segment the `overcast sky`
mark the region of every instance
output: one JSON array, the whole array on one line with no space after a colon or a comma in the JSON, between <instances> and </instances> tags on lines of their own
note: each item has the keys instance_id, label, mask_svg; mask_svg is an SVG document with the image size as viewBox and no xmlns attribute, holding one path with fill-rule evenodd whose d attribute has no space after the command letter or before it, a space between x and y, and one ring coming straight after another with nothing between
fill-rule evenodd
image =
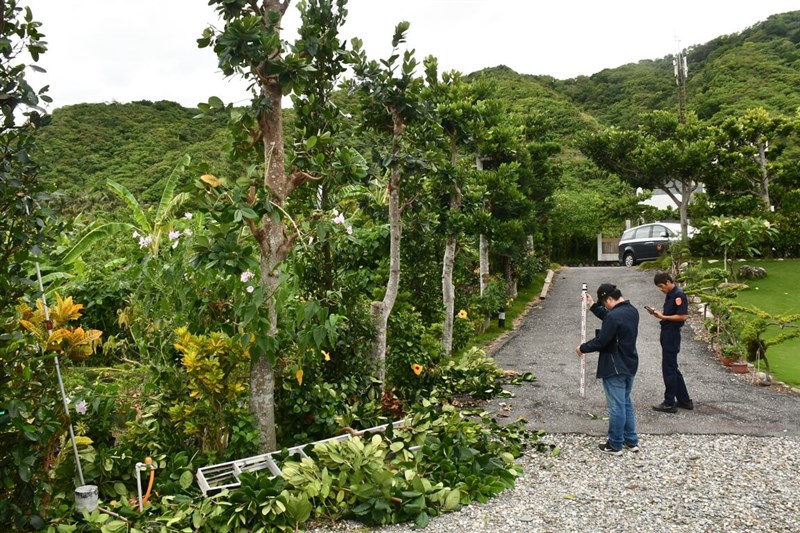
<instances>
[{"instance_id":1,"label":"overcast sky","mask_svg":"<svg viewBox=\"0 0 800 533\"><path fill-rule=\"evenodd\" d=\"M399 21L409 20L408 45L416 49L419 60L430 54L438 57L441 70L457 70L466 73L503 64L522 74L547 74L562 80L645 59L657 59L692 45L702 44L718 36L739 32L773 14L800 9L800 0L368 0L348 0L348 20L342 31L344 38L361 37L371 59L387 56L394 27ZM48 71L31 79L36 88L49 83L54 107L87 102L117 102L171 100L191 108L213 96L241 104L249 98L242 81L226 80L216 66L216 57L211 49L198 49L196 43L206 25L219 24L207 0L27 0L50 48L38 64ZM293 37L299 18L294 0L284 20L285 37Z\"/></svg>"}]
</instances>

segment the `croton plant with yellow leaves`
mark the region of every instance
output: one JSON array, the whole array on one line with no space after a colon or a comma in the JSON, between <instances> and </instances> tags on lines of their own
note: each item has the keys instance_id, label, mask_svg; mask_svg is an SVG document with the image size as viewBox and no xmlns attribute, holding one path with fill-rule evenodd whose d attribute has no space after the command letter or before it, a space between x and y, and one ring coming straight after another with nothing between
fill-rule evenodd
<instances>
[{"instance_id":1,"label":"croton plant with yellow leaves","mask_svg":"<svg viewBox=\"0 0 800 533\"><path fill-rule=\"evenodd\" d=\"M67 357L73 361L80 361L89 357L101 343L102 331L91 329L84 330L81 326L68 328L67 324L81 317L81 311L84 305L74 303L72 297L63 298L56 292L56 304L48 309L48 314L46 315L42 300L37 300L37 309L33 310L25 303L18 305L18 311L21 316L20 325L34 336L45 353L55 353ZM49 326L46 316L50 319Z\"/></svg>"}]
</instances>

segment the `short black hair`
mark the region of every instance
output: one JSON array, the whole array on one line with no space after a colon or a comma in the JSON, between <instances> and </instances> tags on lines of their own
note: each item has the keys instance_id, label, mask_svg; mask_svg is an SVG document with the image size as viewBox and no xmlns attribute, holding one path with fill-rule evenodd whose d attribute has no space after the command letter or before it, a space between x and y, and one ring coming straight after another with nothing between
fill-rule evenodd
<instances>
[{"instance_id":1,"label":"short black hair","mask_svg":"<svg viewBox=\"0 0 800 533\"><path fill-rule=\"evenodd\" d=\"M657 285L665 284L671 282L675 283L670 274L666 272L657 272L654 277L654 284Z\"/></svg>"},{"instance_id":2,"label":"short black hair","mask_svg":"<svg viewBox=\"0 0 800 533\"><path fill-rule=\"evenodd\" d=\"M600 303L609 297L616 299L622 298L622 293L615 285L608 283L604 283L599 286L597 290L597 298Z\"/></svg>"}]
</instances>

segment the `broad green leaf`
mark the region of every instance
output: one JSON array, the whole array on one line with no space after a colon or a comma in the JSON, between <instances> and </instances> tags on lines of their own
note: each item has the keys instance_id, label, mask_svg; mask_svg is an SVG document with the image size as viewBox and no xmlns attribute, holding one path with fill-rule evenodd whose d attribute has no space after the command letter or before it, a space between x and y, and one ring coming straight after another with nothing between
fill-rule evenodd
<instances>
[{"instance_id":1,"label":"broad green leaf","mask_svg":"<svg viewBox=\"0 0 800 533\"><path fill-rule=\"evenodd\" d=\"M143 231L149 234L153 231L152 227L139 203L128 189L122 185L109 179L107 182L108 187L124 201L130 210L133 218L136 224Z\"/></svg>"},{"instance_id":2,"label":"broad green leaf","mask_svg":"<svg viewBox=\"0 0 800 533\"><path fill-rule=\"evenodd\" d=\"M113 485L115 493L121 497L127 497L128 493L127 487L122 483L121 482L117 482Z\"/></svg>"},{"instance_id":3,"label":"broad green leaf","mask_svg":"<svg viewBox=\"0 0 800 533\"><path fill-rule=\"evenodd\" d=\"M156 226L162 225L166 217L169 216L169 208L172 202L176 186L181 174L189 164L192 159L187 153L180 160L171 173L165 185L159 205L156 212L155 221Z\"/></svg>"},{"instance_id":4,"label":"broad green leaf","mask_svg":"<svg viewBox=\"0 0 800 533\"><path fill-rule=\"evenodd\" d=\"M87 250L95 245L99 241L112 236L122 231L132 231L136 229L135 226L125 223L108 223L95 228L81 238L79 242L72 247L63 259L63 263L68 264L73 262L77 259Z\"/></svg>"},{"instance_id":5,"label":"broad green leaf","mask_svg":"<svg viewBox=\"0 0 800 533\"><path fill-rule=\"evenodd\" d=\"M186 470L181 474L179 482L182 489L187 489L193 482L193 476L191 471Z\"/></svg>"},{"instance_id":6,"label":"broad green leaf","mask_svg":"<svg viewBox=\"0 0 800 533\"><path fill-rule=\"evenodd\" d=\"M444 511L452 511L457 510L460 506L460 497L461 497L459 489L453 489L447 496L444 503Z\"/></svg>"}]
</instances>

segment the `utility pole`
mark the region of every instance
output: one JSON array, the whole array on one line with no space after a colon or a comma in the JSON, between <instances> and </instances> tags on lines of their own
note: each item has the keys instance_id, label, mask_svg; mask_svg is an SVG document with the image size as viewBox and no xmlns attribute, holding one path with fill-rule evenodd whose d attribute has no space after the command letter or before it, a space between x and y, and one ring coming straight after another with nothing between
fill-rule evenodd
<instances>
[{"instance_id":1,"label":"utility pole","mask_svg":"<svg viewBox=\"0 0 800 533\"><path fill-rule=\"evenodd\" d=\"M686 118L686 81L688 74L688 68L686 56L684 55L683 51L679 51L676 55L673 61L675 77L678 90L679 120L681 124L685 124Z\"/></svg>"}]
</instances>

